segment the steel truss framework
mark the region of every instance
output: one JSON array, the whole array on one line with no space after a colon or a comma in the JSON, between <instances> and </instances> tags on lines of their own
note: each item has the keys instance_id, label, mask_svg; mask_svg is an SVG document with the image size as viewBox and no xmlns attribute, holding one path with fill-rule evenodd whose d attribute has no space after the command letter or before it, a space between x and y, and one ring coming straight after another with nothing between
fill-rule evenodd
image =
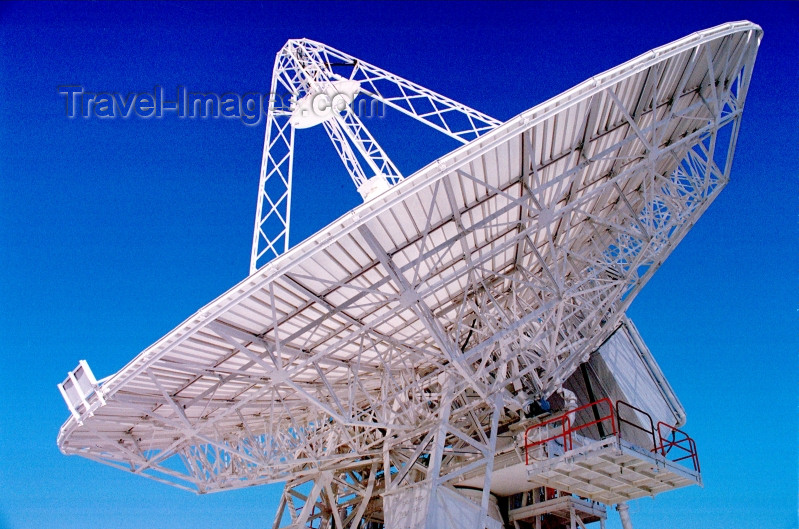
<instances>
[{"instance_id":1,"label":"steel truss framework","mask_svg":"<svg viewBox=\"0 0 799 529\"><path fill-rule=\"evenodd\" d=\"M115 375L102 381L87 398L93 412L66 421L59 436L60 449L190 490L208 492L286 480L275 528L286 518L293 527L361 527L365 520L384 523L382 505L410 487L442 488L478 471L485 481L480 516L486 515L498 434L519 419L521 403L529 396L550 396L589 354L619 325L631 300L726 184L761 30L745 21L697 33L632 60L498 126L488 117L470 129L437 124L443 131L471 142L398 183L317 235L269 262L145 351ZM279 254L279 244L287 244L289 199L293 134L285 112L270 106L255 246ZM408 114L409 94L392 99L376 87L384 79L404 88L405 81L311 41L290 41L277 57L273 86L298 87L298 52L323 54L322 64L343 63L374 80L369 90ZM265 237L266 204L283 225L279 238ZM285 191L277 203L264 191L275 177ZM438 96L412 84L414 90L439 104ZM347 131L340 116L329 127ZM452 108L469 117L471 110L453 103ZM420 119L443 119L443 110ZM267 254L254 249L253 263Z\"/></svg>"},{"instance_id":2,"label":"steel truss framework","mask_svg":"<svg viewBox=\"0 0 799 529\"><path fill-rule=\"evenodd\" d=\"M337 94L345 97L343 111L331 113L333 118L322 123L358 190L374 175L383 175L391 185L401 181L403 176L379 145L359 117L360 110L375 113L375 104L379 103L409 116L462 143L467 143L500 125L499 121L410 81L323 44L306 39L288 41L277 55L272 76L271 97L267 115L266 136L261 172L250 271L254 272L268 261L289 249L290 222L294 143L293 109L305 98L310 104L306 113L322 113L331 107L337 107L335 83L346 80L359 82L361 95L369 99L351 100L351 94Z\"/></svg>"}]
</instances>

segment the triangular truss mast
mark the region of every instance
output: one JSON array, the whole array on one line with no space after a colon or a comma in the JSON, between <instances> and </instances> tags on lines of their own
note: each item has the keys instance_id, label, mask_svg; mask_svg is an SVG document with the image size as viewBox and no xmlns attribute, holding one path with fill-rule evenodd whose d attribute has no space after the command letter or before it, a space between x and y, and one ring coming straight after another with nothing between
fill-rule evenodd
<instances>
[{"instance_id":1,"label":"triangular truss mast","mask_svg":"<svg viewBox=\"0 0 799 529\"><path fill-rule=\"evenodd\" d=\"M403 179L403 175L378 143L359 117L362 110L372 111L378 103L407 115L464 144L497 127L502 122L394 74L325 45L308 39L288 41L277 55L273 72L252 250L250 272L254 272L270 260L286 251L290 246L291 204L295 130L322 124L360 194L366 201Z\"/></svg>"}]
</instances>

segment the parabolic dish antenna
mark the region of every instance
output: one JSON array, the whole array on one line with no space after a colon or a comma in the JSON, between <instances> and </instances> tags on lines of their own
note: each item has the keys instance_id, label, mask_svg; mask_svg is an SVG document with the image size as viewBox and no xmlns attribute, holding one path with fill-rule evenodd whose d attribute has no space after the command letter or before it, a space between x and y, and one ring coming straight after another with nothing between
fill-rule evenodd
<instances>
[{"instance_id":1,"label":"parabolic dish antenna","mask_svg":"<svg viewBox=\"0 0 799 529\"><path fill-rule=\"evenodd\" d=\"M71 412L58 437L59 449L200 493L287 481L275 526L312 527L495 527L514 521L531 528L552 502L570 502L572 519L603 520L605 505L701 481L694 443L680 431L682 409L624 312L635 296L726 184L761 30L750 22L736 22L696 33L611 69L503 123L370 64L311 40L290 40L277 55L271 93L292 95L292 106L270 103L250 275L148 348L117 373L97 381L84 361L60 386ZM323 125L365 202L302 243L289 247L294 129ZM399 172L358 116L357 103L372 98L458 140L464 145L407 177ZM623 388L633 371L653 382L650 399ZM624 429L633 424L652 445L622 458L630 442L646 443ZM572 471L557 467L570 456ZM462 518L451 521L453 504Z\"/></svg>"}]
</instances>

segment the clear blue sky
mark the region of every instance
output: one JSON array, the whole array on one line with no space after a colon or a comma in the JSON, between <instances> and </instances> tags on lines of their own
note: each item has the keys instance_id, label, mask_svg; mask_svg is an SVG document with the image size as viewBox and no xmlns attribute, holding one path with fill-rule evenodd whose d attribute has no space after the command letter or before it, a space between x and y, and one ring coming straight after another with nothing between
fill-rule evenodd
<instances>
[{"instance_id":1,"label":"clear blue sky","mask_svg":"<svg viewBox=\"0 0 799 529\"><path fill-rule=\"evenodd\" d=\"M633 502L631 509L636 529L797 528L797 154L799 138L799 3L617 3L407 4L150 4L0 4L0 411L0 528L247 528L271 526L280 485L200 497L76 457L61 456L56 446L57 430L68 414L55 385L84 357L99 377L109 375L192 313L247 275L264 126L248 127L237 120L139 119L67 119L59 85L80 85L89 91L141 92L159 85L172 92L180 85L196 91L268 92L274 56L287 39L306 37L329 44L504 120L624 60L698 30L743 18L762 25L765 33L746 106L730 184L637 298L629 312L688 411L687 429L698 441L705 485ZM297 135L301 162L296 184L295 233L307 236L359 202L330 145L319 142L318 130ZM426 162L431 153L396 132L418 130L403 122L380 139L406 175ZM609 528L619 527L614 513Z\"/></svg>"}]
</instances>

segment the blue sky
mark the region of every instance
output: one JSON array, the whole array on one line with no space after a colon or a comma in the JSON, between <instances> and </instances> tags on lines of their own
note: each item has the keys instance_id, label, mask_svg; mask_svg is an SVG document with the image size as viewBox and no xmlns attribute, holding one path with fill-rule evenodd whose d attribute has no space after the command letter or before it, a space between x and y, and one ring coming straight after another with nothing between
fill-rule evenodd
<instances>
[{"instance_id":1,"label":"blue sky","mask_svg":"<svg viewBox=\"0 0 799 529\"><path fill-rule=\"evenodd\" d=\"M287 39L305 37L324 42L504 120L592 76L655 47L719 23L749 18L765 31L747 101L730 184L635 300L629 312L688 411L687 429L697 440L706 485L633 502L630 509L637 528L797 528L797 150L799 135L799 3L480 3L104 4L0 4L0 362L0 452L0 528L246 528L271 526L280 485L200 497L85 460L59 454L56 434L68 412L55 385L85 357L100 378L115 372L136 354L247 274L264 126L247 126L235 119L67 119L59 85L81 85L88 91L143 92L160 85L171 94L180 86L204 92L268 92L274 56ZM312 130L299 134L293 233L306 237L360 201L331 148ZM402 119L379 140L406 175L453 146L445 142L407 141L404 131L419 132ZM613 513L608 528L619 527Z\"/></svg>"}]
</instances>

